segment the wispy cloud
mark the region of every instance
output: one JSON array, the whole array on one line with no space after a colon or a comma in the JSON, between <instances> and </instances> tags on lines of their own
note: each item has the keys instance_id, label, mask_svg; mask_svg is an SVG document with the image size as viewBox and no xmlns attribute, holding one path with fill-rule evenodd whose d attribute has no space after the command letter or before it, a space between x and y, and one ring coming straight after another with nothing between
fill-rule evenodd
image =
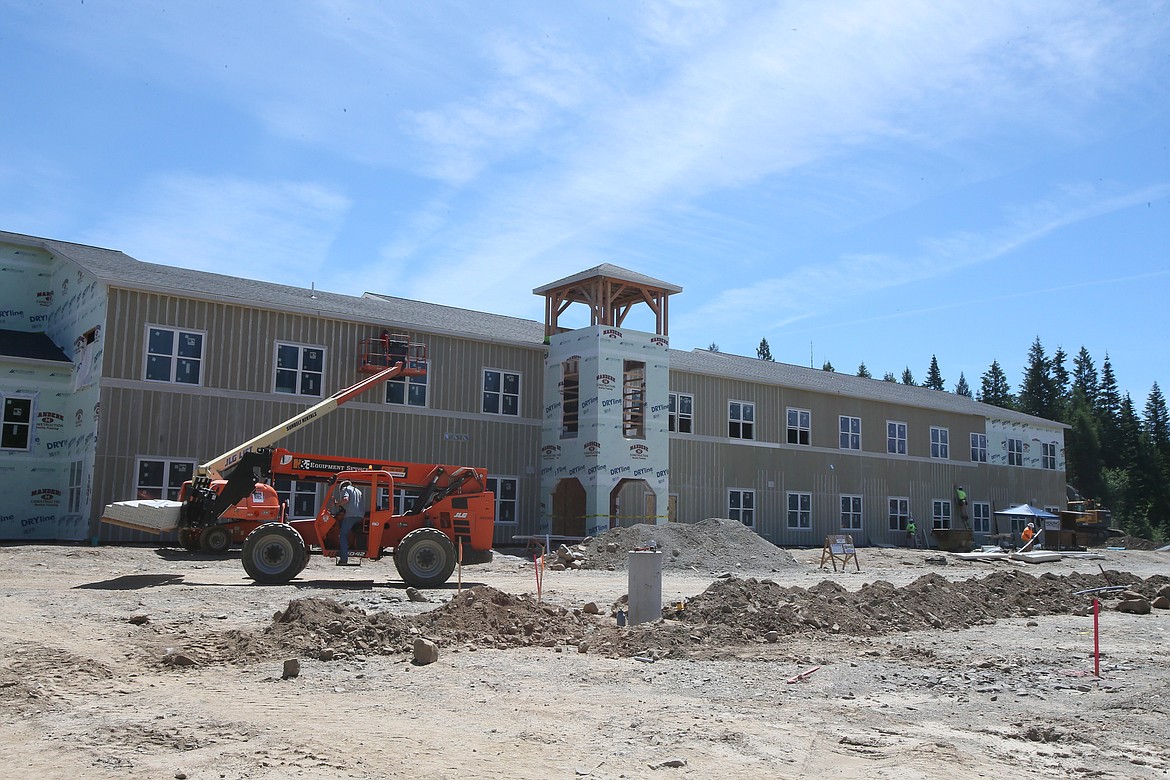
<instances>
[{"instance_id":1,"label":"wispy cloud","mask_svg":"<svg viewBox=\"0 0 1170 780\"><path fill-rule=\"evenodd\" d=\"M814 316L827 315L839 320L843 317L854 326L870 321L847 317L860 299L873 299L879 292L930 279L946 277L962 269L1005 257L1066 228L1097 217L1170 197L1170 183L1164 183L1125 193L1098 193L1087 187L1068 188L1054 196L1013 210L998 228L985 231L958 231L946 236L921 238L916 253L904 256L882 253L844 256L824 264L804 267L785 275L764 279L754 284L724 291L709 303L674 319L679 331L716 332L733 330L739 322L752 321L758 329L773 332Z\"/></svg>"},{"instance_id":2,"label":"wispy cloud","mask_svg":"<svg viewBox=\"0 0 1170 780\"><path fill-rule=\"evenodd\" d=\"M351 203L344 195L318 184L303 182L256 182L233 177L166 175L147 182L130 203L117 204L117 216L111 214L106 224L85 239L98 245L125 248L136 257L153 262L235 275L246 269L249 277L297 284L328 277L324 270L331 244Z\"/></svg>"},{"instance_id":3,"label":"wispy cloud","mask_svg":"<svg viewBox=\"0 0 1170 780\"><path fill-rule=\"evenodd\" d=\"M792 201L784 186L806 182L821 164L835 163L837 191L854 183L850 214L871 217L910 205L922 192L907 168L882 170L867 180L866 151L904 148L906 154L944 153L1003 121L1043 123L1055 112L1074 111L1080 93L1100 89L1116 73L1111 61L1127 21L1103 10L1092 20L1105 32L1088 43L1084 24L1064 4L982 4L978 7L921 2L899 4L893 13L888 3L862 2L846 6L769 7L751 14L721 12L712 35L697 38L683 21L674 37L654 18L645 25L658 31L640 42L667 62L634 100L623 90L584 90L570 107L580 125L531 170L491 170L500 147L468 118L484 116L482 96L467 104L453 103L427 113L434 125L456 130L429 136L439 158L449 151L463 173L491 179L475 185L484 195L436 251L443 271L419 274L410 289L417 295L434 295L440 276L492 269L482 291L485 306L516 313L515 290L534 278L544 280L579 269L581 259L622 261L607 253L616 236L628 243L667 212L768 182ZM894 276L905 261L871 257L850 259L846 275ZM708 225L696 224L691 256L724 242L722 213ZM824 280L826 270L808 269L798 274L811 282ZM777 226L808 214L776 214ZM666 45L678 39L695 42L681 50ZM1078 72L1078 85L1067 82L1068 67ZM708 18L712 11L700 5L696 18Z\"/></svg>"}]
</instances>

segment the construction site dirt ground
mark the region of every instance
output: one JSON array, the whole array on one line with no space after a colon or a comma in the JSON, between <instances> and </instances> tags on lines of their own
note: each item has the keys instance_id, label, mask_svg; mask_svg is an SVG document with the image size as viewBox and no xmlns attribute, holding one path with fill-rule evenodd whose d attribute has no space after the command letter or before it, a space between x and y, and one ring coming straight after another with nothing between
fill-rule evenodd
<instances>
[{"instance_id":1,"label":"construction site dirt ground","mask_svg":"<svg viewBox=\"0 0 1170 780\"><path fill-rule=\"evenodd\" d=\"M795 550L773 560L733 554L730 578L694 565L665 568L663 601L685 603L681 613L659 624L618 629L611 611L628 588L621 566L546 572L540 605L532 562L509 556L462 572L464 583L422 592L431 603L411 602L389 559L341 569L318 557L288 586L259 586L245 578L237 553L223 560L172 548L15 545L0 547L0 774L7 778L509 778L982 778L1165 778L1170 772L1170 611L1121 614L1107 601L1100 617L1101 679L1093 677L1094 622L1083 587L1116 581L1148 596L1170 581L1170 553L1105 550L1103 559L1039 564L938 561L939 552L863 548L857 553L861 571L820 569L821 550ZM432 637L440 646L438 662L415 666L409 649L415 636ZM299 661L299 675L285 679L285 660Z\"/></svg>"}]
</instances>

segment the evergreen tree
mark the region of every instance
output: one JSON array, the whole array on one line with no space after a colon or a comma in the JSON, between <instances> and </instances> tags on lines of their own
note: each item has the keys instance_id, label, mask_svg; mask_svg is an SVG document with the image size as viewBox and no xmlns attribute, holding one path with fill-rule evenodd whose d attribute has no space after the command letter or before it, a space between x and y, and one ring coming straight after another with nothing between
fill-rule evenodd
<instances>
[{"instance_id":1,"label":"evergreen tree","mask_svg":"<svg viewBox=\"0 0 1170 780\"><path fill-rule=\"evenodd\" d=\"M1146 519L1152 530L1158 530L1164 535L1170 534L1170 413L1159 385L1155 382L1150 392L1144 409L1143 430L1143 471L1142 478L1144 498L1147 502Z\"/></svg>"},{"instance_id":2,"label":"evergreen tree","mask_svg":"<svg viewBox=\"0 0 1170 780\"><path fill-rule=\"evenodd\" d=\"M770 347L766 338L762 338L757 350L757 356L759 360L773 361L774 359L771 352Z\"/></svg>"},{"instance_id":3,"label":"evergreen tree","mask_svg":"<svg viewBox=\"0 0 1170 780\"><path fill-rule=\"evenodd\" d=\"M822 370L829 372L835 372L835 369L830 362L827 360L823 363Z\"/></svg>"},{"instance_id":4,"label":"evergreen tree","mask_svg":"<svg viewBox=\"0 0 1170 780\"><path fill-rule=\"evenodd\" d=\"M1036 337L1029 351L1028 362L1016 405L1017 409L1023 412L1048 419L1056 419L1057 412L1055 384L1053 379L1051 362L1046 356L1039 337Z\"/></svg>"},{"instance_id":5,"label":"evergreen tree","mask_svg":"<svg viewBox=\"0 0 1170 780\"><path fill-rule=\"evenodd\" d=\"M1078 389L1091 408L1095 408L1098 400L1099 388L1098 374L1093 360L1086 348L1082 346L1074 360L1074 366L1072 374L1072 385L1071 392L1075 393Z\"/></svg>"},{"instance_id":6,"label":"evergreen tree","mask_svg":"<svg viewBox=\"0 0 1170 780\"><path fill-rule=\"evenodd\" d=\"M719 353L720 351L719 345L715 342L711 342L708 348L707 347L708 351L715 353Z\"/></svg>"},{"instance_id":7,"label":"evergreen tree","mask_svg":"<svg viewBox=\"0 0 1170 780\"><path fill-rule=\"evenodd\" d=\"M1143 428L1150 438L1153 446L1163 461L1170 463L1170 413L1168 409L1166 400L1156 381L1150 391L1144 410Z\"/></svg>"},{"instance_id":8,"label":"evergreen tree","mask_svg":"<svg viewBox=\"0 0 1170 780\"><path fill-rule=\"evenodd\" d=\"M886 372L883 377L883 381L895 383L897 382L897 378L895 376L892 372Z\"/></svg>"},{"instance_id":9,"label":"evergreen tree","mask_svg":"<svg viewBox=\"0 0 1170 780\"><path fill-rule=\"evenodd\" d=\"M864 361L859 365L856 376L864 378L872 378L872 375L866 365Z\"/></svg>"},{"instance_id":10,"label":"evergreen tree","mask_svg":"<svg viewBox=\"0 0 1170 780\"><path fill-rule=\"evenodd\" d=\"M908 366L906 366L902 374L901 383L905 385L915 386L916 384L912 373Z\"/></svg>"},{"instance_id":11,"label":"evergreen tree","mask_svg":"<svg viewBox=\"0 0 1170 780\"><path fill-rule=\"evenodd\" d=\"M924 387L940 391L945 391L945 384L938 365L937 356L932 354L930 365L928 371L927 377L923 384Z\"/></svg>"},{"instance_id":12,"label":"evergreen tree","mask_svg":"<svg viewBox=\"0 0 1170 780\"><path fill-rule=\"evenodd\" d=\"M1098 390L1095 412L1105 466L1111 468L1122 468L1122 446L1120 424L1122 401L1109 356L1106 354L1103 360L1101 371L1101 379Z\"/></svg>"},{"instance_id":13,"label":"evergreen tree","mask_svg":"<svg viewBox=\"0 0 1170 780\"><path fill-rule=\"evenodd\" d=\"M1145 496L1148 487L1147 480L1148 469L1140 422L1131 398L1127 393L1120 402L1117 421L1118 439L1118 449L1116 455L1118 462L1117 471L1124 472L1124 492L1119 496L1113 497L1113 502L1122 505L1123 526L1135 535L1148 536L1149 532L1145 519L1148 502Z\"/></svg>"},{"instance_id":14,"label":"evergreen tree","mask_svg":"<svg viewBox=\"0 0 1170 780\"><path fill-rule=\"evenodd\" d=\"M1059 345L1050 361L1051 365L1054 396L1054 411L1057 416L1051 419L1067 422L1068 406L1070 398L1070 387L1071 377L1066 366L1067 360L1067 355Z\"/></svg>"},{"instance_id":15,"label":"evergreen tree","mask_svg":"<svg viewBox=\"0 0 1170 780\"><path fill-rule=\"evenodd\" d=\"M972 392L970 388L963 372L961 371L959 379L955 387L955 394L968 398L972 398Z\"/></svg>"},{"instance_id":16,"label":"evergreen tree","mask_svg":"<svg viewBox=\"0 0 1170 780\"><path fill-rule=\"evenodd\" d=\"M981 388L976 398L981 402L1008 409L1013 409L1015 402L1006 376L997 361L994 359L988 370L981 376Z\"/></svg>"},{"instance_id":17,"label":"evergreen tree","mask_svg":"<svg viewBox=\"0 0 1170 780\"><path fill-rule=\"evenodd\" d=\"M1066 475L1068 482L1077 488L1086 497L1101 499L1104 491L1103 476L1103 463L1101 457L1100 443L1095 416L1091 406L1078 388L1074 393L1070 405L1068 423L1070 427L1065 433L1066 456Z\"/></svg>"}]
</instances>

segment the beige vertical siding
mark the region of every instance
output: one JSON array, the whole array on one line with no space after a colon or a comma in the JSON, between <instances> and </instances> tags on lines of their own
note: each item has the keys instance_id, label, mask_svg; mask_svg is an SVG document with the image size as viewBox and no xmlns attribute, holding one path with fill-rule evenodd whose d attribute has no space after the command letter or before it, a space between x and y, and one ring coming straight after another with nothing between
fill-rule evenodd
<instances>
[{"instance_id":1,"label":"beige vertical siding","mask_svg":"<svg viewBox=\"0 0 1170 780\"><path fill-rule=\"evenodd\" d=\"M933 500L952 501L952 528L963 527L953 489L960 484L967 488L969 502L990 502L994 511L1025 500L1039 506L1064 504L1064 472L971 463L968 435L984 432L985 421L979 417L749 382L732 378L673 372L670 391L694 394L693 435L671 434L671 493L678 495L677 516L684 523L728 514L728 488L755 490L755 529L764 537L784 546L821 546L826 535L840 532L840 495L862 495L863 529L853 533L858 544L903 543L905 534L889 530L888 498L909 497L911 511L920 528L930 528ZM755 440L749 443L727 438L727 406L729 399L756 403ZM811 411L811 445L787 445L786 411L790 407ZM812 494L812 528L788 528L787 495L790 491ZM862 418L862 451L839 449L839 415ZM886 455L886 420L905 422L908 430L907 456ZM930 458L930 427L947 428L949 435L949 459Z\"/></svg>"},{"instance_id":2,"label":"beige vertical siding","mask_svg":"<svg viewBox=\"0 0 1170 780\"><path fill-rule=\"evenodd\" d=\"M95 511L111 501L129 499L136 475L134 469L137 457L180 458L203 462L321 400L274 393L274 346L276 341L325 347L324 395L357 382L358 342L394 327L380 323L364 324L116 289L111 291L102 399L103 414L95 488ZM487 467L492 474L519 478L518 524L498 528L497 539L504 542L513 534L534 532L539 522L539 479L534 470L539 447L543 350L414 332L407 335L427 345L431 366L426 410L384 404L385 389L376 388L315 424L279 443L291 450L408 461ZM201 388L143 381L147 324L206 332ZM521 373L521 417L481 414L482 371L486 366ZM141 538L106 525L101 532L108 539Z\"/></svg>"}]
</instances>

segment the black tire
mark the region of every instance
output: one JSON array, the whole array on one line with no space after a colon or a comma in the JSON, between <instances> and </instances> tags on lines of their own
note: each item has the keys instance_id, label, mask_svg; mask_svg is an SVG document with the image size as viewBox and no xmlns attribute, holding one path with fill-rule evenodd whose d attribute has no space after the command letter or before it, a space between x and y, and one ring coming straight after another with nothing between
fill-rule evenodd
<instances>
[{"instance_id":1,"label":"black tire","mask_svg":"<svg viewBox=\"0 0 1170 780\"><path fill-rule=\"evenodd\" d=\"M415 587L436 587L448 581L456 565L456 555L454 547L449 538L439 530L434 528L421 528L408 533L394 551L394 561L399 574L406 583Z\"/></svg>"},{"instance_id":2,"label":"black tire","mask_svg":"<svg viewBox=\"0 0 1170 780\"><path fill-rule=\"evenodd\" d=\"M200 541L200 530L191 528L180 528L178 531L178 542L180 546L187 550L197 552L201 550Z\"/></svg>"},{"instance_id":3,"label":"black tire","mask_svg":"<svg viewBox=\"0 0 1170 780\"><path fill-rule=\"evenodd\" d=\"M210 526L203 529L199 537L199 547L203 552L214 555L223 555L230 549L232 540L231 533L223 526Z\"/></svg>"},{"instance_id":4,"label":"black tire","mask_svg":"<svg viewBox=\"0 0 1170 780\"><path fill-rule=\"evenodd\" d=\"M242 562L246 572L255 581L265 584L285 584L302 572L308 556L303 540L297 531L288 525L280 523L267 523L252 531L245 539L242 550Z\"/></svg>"}]
</instances>

